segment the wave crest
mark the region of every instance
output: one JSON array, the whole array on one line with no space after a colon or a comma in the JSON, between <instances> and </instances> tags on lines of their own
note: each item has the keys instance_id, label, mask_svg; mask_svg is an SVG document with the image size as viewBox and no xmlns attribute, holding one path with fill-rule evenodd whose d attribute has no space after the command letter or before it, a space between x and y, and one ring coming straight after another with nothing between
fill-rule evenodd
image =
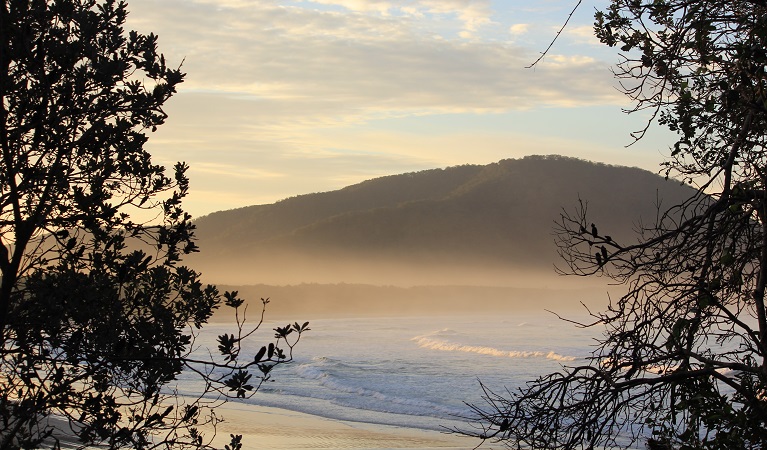
<instances>
[{"instance_id":1,"label":"wave crest","mask_svg":"<svg viewBox=\"0 0 767 450\"><path fill-rule=\"evenodd\" d=\"M559 361L573 361L577 359L576 357L563 355L557 353L553 351L546 352L538 351L510 351L493 348L492 347L463 345L443 340L435 339L425 336L418 336L411 339L417 343L419 347L434 350L473 353L498 357L519 358L544 358Z\"/></svg>"}]
</instances>

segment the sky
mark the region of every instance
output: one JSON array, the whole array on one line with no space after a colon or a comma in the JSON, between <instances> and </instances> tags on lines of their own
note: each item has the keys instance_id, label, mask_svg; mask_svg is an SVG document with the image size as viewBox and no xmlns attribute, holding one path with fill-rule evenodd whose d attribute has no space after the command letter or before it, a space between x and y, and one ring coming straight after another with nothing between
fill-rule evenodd
<instances>
[{"instance_id":1,"label":"sky","mask_svg":"<svg viewBox=\"0 0 767 450\"><path fill-rule=\"evenodd\" d=\"M548 46L576 4L576 0L129 0L127 28L159 35L159 47L170 65L180 65L187 75L178 92L167 104L168 122L151 135L147 147L156 162L170 167L178 160L190 164L191 192L184 205L195 218L219 210L273 202L295 195L333 190L379 176L466 164L483 164L534 154L559 154L612 164L634 166L657 172L671 141L668 132L653 128L645 139L631 146L630 132L643 128L646 118L621 112L633 105L617 88L611 69L620 57L618 50L601 45L593 35L593 12L609 2L602 0L584 0L553 47L534 68L528 68Z\"/></svg>"}]
</instances>

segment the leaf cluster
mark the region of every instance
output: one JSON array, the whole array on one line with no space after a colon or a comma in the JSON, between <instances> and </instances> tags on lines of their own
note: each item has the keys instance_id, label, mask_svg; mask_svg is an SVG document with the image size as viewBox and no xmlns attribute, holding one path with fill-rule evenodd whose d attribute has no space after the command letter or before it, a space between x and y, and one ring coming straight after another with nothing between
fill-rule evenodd
<instances>
[{"instance_id":1,"label":"leaf cluster","mask_svg":"<svg viewBox=\"0 0 767 450\"><path fill-rule=\"evenodd\" d=\"M200 430L222 420L212 412L227 396L252 396L261 384L252 382L249 368L255 365L263 383L275 365L291 361L293 348L308 326L294 329L289 342L287 333L264 346L266 358L241 360L242 341L257 331L264 319L246 328L242 298L201 282L200 274L180 263L184 255L197 251L191 218L181 205L189 190L188 166L180 161L171 170L154 163L144 147L149 135L168 118L163 107L185 77L180 68L169 66L158 48L158 36L123 30L127 10L126 3L118 0L6 0L0 7L0 344L0 448L60 447L65 438L81 448L99 446L141 448L157 447L204 448L211 444ZM235 310L235 332L219 340L219 354L203 360L191 358L199 330L222 303ZM204 388L193 397L180 397L175 391L175 382L183 370L198 374ZM232 448L241 448L239 439L232 439Z\"/></svg>"}]
</instances>

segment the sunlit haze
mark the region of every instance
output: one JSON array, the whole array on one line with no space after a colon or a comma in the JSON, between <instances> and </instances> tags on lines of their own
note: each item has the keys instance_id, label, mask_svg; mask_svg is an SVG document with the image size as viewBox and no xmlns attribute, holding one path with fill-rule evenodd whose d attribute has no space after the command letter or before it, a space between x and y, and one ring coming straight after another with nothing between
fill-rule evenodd
<instances>
[{"instance_id":1,"label":"sunlit haze","mask_svg":"<svg viewBox=\"0 0 767 450\"><path fill-rule=\"evenodd\" d=\"M248 205L270 203L294 195L335 189L378 176L470 163L481 164L532 154L560 154L613 164L636 166L656 171L669 142L663 131L653 129L646 140L628 148L630 132L643 127L643 117L622 114L621 109L631 105L617 90L610 69L619 59L618 51L601 45L592 35L593 10L606 5L605 1L584 2L549 53L534 69L525 69L544 51L575 5L575 0L502 1L486 0L327 0L308 1L238 0L131 0L127 28L159 34L159 47L171 65L181 64L188 75L178 94L167 103L168 123L151 136L148 148L158 163L170 165L179 160L189 162L192 190L185 207L195 216Z\"/></svg>"}]
</instances>

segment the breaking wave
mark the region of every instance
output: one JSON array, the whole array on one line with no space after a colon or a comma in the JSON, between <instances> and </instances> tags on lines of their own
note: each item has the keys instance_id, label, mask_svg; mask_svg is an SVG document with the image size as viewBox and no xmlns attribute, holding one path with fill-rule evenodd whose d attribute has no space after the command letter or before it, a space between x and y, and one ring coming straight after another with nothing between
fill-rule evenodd
<instances>
[{"instance_id":1,"label":"breaking wave","mask_svg":"<svg viewBox=\"0 0 767 450\"><path fill-rule=\"evenodd\" d=\"M573 361L579 358L559 354L553 351L546 352L542 351L511 351L482 346L463 345L440 339L434 339L434 334L426 336L418 336L411 339L416 342L419 347L433 350L455 352L460 352L473 353L498 357L519 358L544 358L557 361Z\"/></svg>"}]
</instances>

